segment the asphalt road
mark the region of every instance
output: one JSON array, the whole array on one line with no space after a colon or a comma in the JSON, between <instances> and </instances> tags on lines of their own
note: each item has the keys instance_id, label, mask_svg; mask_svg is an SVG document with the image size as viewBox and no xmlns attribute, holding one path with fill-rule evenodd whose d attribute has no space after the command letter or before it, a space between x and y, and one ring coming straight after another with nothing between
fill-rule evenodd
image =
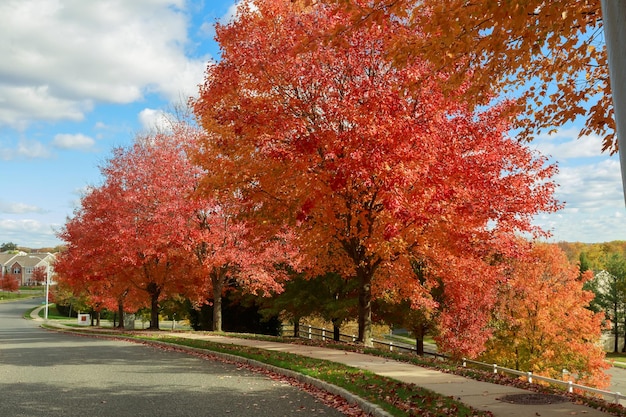
<instances>
[{"instance_id":1,"label":"asphalt road","mask_svg":"<svg viewBox=\"0 0 626 417\"><path fill-rule=\"evenodd\" d=\"M40 329L35 322L22 318L25 311L38 304L40 300L0 303L0 417L45 417L154 416L233 416L237 417L262 416L320 415L337 417L343 414L322 404L309 394L289 385L231 365L201 359L180 353L160 350L147 346L126 342L69 335Z\"/></svg>"}]
</instances>

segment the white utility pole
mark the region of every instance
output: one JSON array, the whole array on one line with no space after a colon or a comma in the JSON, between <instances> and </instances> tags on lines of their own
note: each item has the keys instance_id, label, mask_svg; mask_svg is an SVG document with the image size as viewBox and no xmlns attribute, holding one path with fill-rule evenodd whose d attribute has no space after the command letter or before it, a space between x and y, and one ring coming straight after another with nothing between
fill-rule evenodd
<instances>
[{"instance_id":1,"label":"white utility pole","mask_svg":"<svg viewBox=\"0 0 626 417\"><path fill-rule=\"evenodd\" d=\"M607 48L611 89L613 97L614 113L616 128L616 132L619 148L619 155L624 193L626 199L626 1L620 0L601 0L602 18Z\"/></svg>"}]
</instances>

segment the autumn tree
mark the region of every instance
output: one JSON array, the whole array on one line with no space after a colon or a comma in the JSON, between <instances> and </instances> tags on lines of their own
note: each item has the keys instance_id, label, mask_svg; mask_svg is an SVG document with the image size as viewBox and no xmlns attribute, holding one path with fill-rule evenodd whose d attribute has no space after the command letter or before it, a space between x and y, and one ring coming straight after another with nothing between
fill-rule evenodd
<instances>
[{"instance_id":1,"label":"autumn tree","mask_svg":"<svg viewBox=\"0 0 626 417\"><path fill-rule=\"evenodd\" d=\"M58 254L55 268L60 286L74 294L68 300L81 299L80 304L89 306L98 312L104 308L118 311L120 318L119 327L123 327L124 303L128 295L132 290L129 283L119 278L130 271L123 267L118 254L112 249L109 239L117 233L116 211L110 209L114 206L113 194L109 193L105 184L100 187L90 187L81 198L80 204L72 217L68 219L58 235L66 244L65 250ZM127 301L126 310L131 311L139 307L141 303L132 304Z\"/></svg>"},{"instance_id":2,"label":"autumn tree","mask_svg":"<svg viewBox=\"0 0 626 417\"><path fill-rule=\"evenodd\" d=\"M603 371L610 366L604 361L604 351L599 343L604 315L585 308L593 298L593 293L583 290L583 283L594 276L589 272L580 280L578 265L569 263L564 253L556 245L535 243L531 251L522 259L512 260L509 264L507 279L500 284L497 306L492 323L494 329L493 336L487 343L487 349L482 358L487 361L553 378L560 378L564 367L581 383L599 387L606 387L608 380Z\"/></svg>"},{"instance_id":3,"label":"autumn tree","mask_svg":"<svg viewBox=\"0 0 626 417\"><path fill-rule=\"evenodd\" d=\"M435 335L439 326L438 320L443 306L443 283L434 277L428 277L429 271L425 261L415 259L412 263L415 278L423 288L425 299L421 304L416 306L411 299L399 297L392 293L384 294L377 302L377 313L386 323L406 329L414 336L416 353L420 355L424 355L424 340L427 335Z\"/></svg>"},{"instance_id":4,"label":"autumn tree","mask_svg":"<svg viewBox=\"0 0 626 417\"><path fill-rule=\"evenodd\" d=\"M318 4L305 9L297 2L255 1L255 9L242 5L234 22L216 27L222 59L210 65L194 109L207 134L195 153L195 161L206 170L200 190L208 196L217 189L240 194L257 226L266 229L287 219L296 232L297 242L314 273L334 272L357 282L359 306L359 340L371 344L371 300L390 286L417 305L423 300L422 288L412 280L411 259L428 259L433 275L443 278L447 304L442 319L449 331L441 335L451 352L479 352L487 335L483 332L499 274L488 258L494 246L508 253L513 247L511 237L516 231L540 232L530 225L535 213L557 209L550 177L556 168L545 165L545 160L503 133L509 129L506 117L510 109L506 103L476 113L454 99L466 92L466 85L444 95L440 81L449 77L424 61L413 60L400 68L389 56L386 41L390 33L409 35L400 20L364 23L336 43L306 44L313 39L320 39L350 23L351 14Z\"/></svg>"},{"instance_id":5,"label":"autumn tree","mask_svg":"<svg viewBox=\"0 0 626 417\"><path fill-rule=\"evenodd\" d=\"M55 303L59 313L68 317L72 317L72 315L81 311L87 311L90 307L88 297L83 294L78 293L76 289L67 285L66 281L62 280L62 276L57 275L57 283L51 291L49 295L50 299L50 302Z\"/></svg>"},{"instance_id":6,"label":"autumn tree","mask_svg":"<svg viewBox=\"0 0 626 417\"><path fill-rule=\"evenodd\" d=\"M149 300L150 315L150 328L159 329L159 302L170 295L193 291L194 283L190 281L190 246L189 238L192 219L201 203L190 198L196 187L199 170L191 164L186 155L184 138L164 133L158 133L144 137L138 137L132 147L115 149L113 156L102 169L107 193L114 209L112 219L117 231L107 238L110 250L119 260L118 278L147 295Z\"/></svg>"},{"instance_id":7,"label":"autumn tree","mask_svg":"<svg viewBox=\"0 0 626 417\"><path fill-rule=\"evenodd\" d=\"M19 275L6 273L0 279L0 288L4 291L11 292L16 292L19 288L19 281L20 283Z\"/></svg>"},{"instance_id":8,"label":"autumn tree","mask_svg":"<svg viewBox=\"0 0 626 417\"><path fill-rule=\"evenodd\" d=\"M206 299L206 294L210 293L213 306L213 320L212 331L222 331L222 295L229 286L235 285L244 291L258 295L268 296L283 291L282 283L288 279L287 267L297 267L298 257L292 245L290 234L285 232L271 236L264 235L256 236L246 220L238 218L239 204L236 198L222 198L220 204L214 199L211 206L208 201L205 208L198 209L191 223L192 247L200 266L195 274L199 274L199 288L196 293L202 302Z\"/></svg>"},{"instance_id":9,"label":"autumn tree","mask_svg":"<svg viewBox=\"0 0 626 417\"><path fill-rule=\"evenodd\" d=\"M287 231L262 239L250 233L244 221L236 220L237 198L198 197L194 195L202 172L200 168L192 165L187 152L202 131L183 123L173 123L169 132L161 132L138 138L130 147L114 149L114 156L101 168L104 180L100 187L94 187L81 199L81 206L68 221L59 236L67 243L68 249L60 256L59 268L67 282L99 305L115 299L121 317L125 309L149 307L151 312L150 327L157 329L161 300L182 295L204 303L210 290L213 296L216 330L221 330L221 295L229 280L251 292L260 293L280 290L281 269L276 266L290 264L296 257L291 248Z\"/></svg>"},{"instance_id":10,"label":"autumn tree","mask_svg":"<svg viewBox=\"0 0 626 417\"><path fill-rule=\"evenodd\" d=\"M93 189L81 202L81 207L59 236L68 243L68 250L61 260L61 267L68 277L73 277L74 281L83 281L83 287L95 293L114 297L122 310L121 303L132 303L136 308L146 304L151 310L150 328L158 330L159 302L171 294L184 293L194 286L187 275L190 255L189 238L190 221L197 207L189 197L193 193L199 171L189 163L184 152L184 141L164 132L137 138L130 147L114 149L112 158L101 168L104 180L102 185ZM143 301L138 294L144 294Z\"/></svg>"},{"instance_id":11,"label":"autumn tree","mask_svg":"<svg viewBox=\"0 0 626 417\"><path fill-rule=\"evenodd\" d=\"M40 285L46 282L47 280L47 272L46 267L42 266L38 266L40 267L35 267L33 270L32 276L31 276L33 281L38 285Z\"/></svg>"}]
</instances>

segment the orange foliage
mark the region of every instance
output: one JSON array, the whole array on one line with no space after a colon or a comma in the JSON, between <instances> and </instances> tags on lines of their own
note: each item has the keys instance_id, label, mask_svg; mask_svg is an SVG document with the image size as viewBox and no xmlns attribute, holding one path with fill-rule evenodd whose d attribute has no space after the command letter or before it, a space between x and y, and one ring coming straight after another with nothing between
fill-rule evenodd
<instances>
[{"instance_id":1,"label":"orange foliage","mask_svg":"<svg viewBox=\"0 0 626 417\"><path fill-rule=\"evenodd\" d=\"M580 279L578 266L568 262L567 257L555 244L535 244L527 257L510 262L507 281L501 285L493 322L494 330L493 338L489 340L483 359L491 362L540 375L561 379L562 369L567 369L579 383L603 388L608 385L608 378L603 371L611 366L604 360L605 356L600 340L604 313L597 314L586 308L594 297L593 293L583 290L583 283L592 278L591 272Z\"/></svg>"},{"instance_id":2,"label":"orange foliage","mask_svg":"<svg viewBox=\"0 0 626 417\"><path fill-rule=\"evenodd\" d=\"M505 1L427 0L418 2L410 0L326 0L325 3L336 4L352 13L354 19L335 33L341 33L349 27L368 25L370 20L382 24L390 19L402 18L410 30L402 32L390 32L388 40L390 53L398 63L406 63L416 58L428 60L433 66L451 75L444 83L453 88L470 79L472 84L465 94L465 100L475 106L487 103L494 93L523 95L519 103L524 111L518 119L518 126L522 128L522 136L528 139L539 130L553 129L581 116L587 121L579 135L596 134L604 137L603 150L616 151L618 146L614 136L615 127L605 45L603 35L600 1L578 0L513 0Z\"/></svg>"}]
</instances>

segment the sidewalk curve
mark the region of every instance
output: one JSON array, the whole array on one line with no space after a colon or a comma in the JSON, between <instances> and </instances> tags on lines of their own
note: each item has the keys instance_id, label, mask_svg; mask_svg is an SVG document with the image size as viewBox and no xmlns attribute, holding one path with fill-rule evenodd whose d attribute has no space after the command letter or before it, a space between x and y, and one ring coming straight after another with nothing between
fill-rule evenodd
<instances>
[{"instance_id":1,"label":"sidewalk curve","mask_svg":"<svg viewBox=\"0 0 626 417\"><path fill-rule=\"evenodd\" d=\"M172 333L171 337L186 337L227 344L240 345L275 351L284 352L341 363L350 366L367 370L374 373L401 381L414 384L440 394L452 397L479 410L491 411L496 417L550 417L573 416L603 417L612 415L586 406L568 402L535 405L527 404L515 404L499 400L505 396L519 394L536 394L527 390L479 381L385 358L321 347L247 339L243 339L214 335L187 333Z\"/></svg>"}]
</instances>

